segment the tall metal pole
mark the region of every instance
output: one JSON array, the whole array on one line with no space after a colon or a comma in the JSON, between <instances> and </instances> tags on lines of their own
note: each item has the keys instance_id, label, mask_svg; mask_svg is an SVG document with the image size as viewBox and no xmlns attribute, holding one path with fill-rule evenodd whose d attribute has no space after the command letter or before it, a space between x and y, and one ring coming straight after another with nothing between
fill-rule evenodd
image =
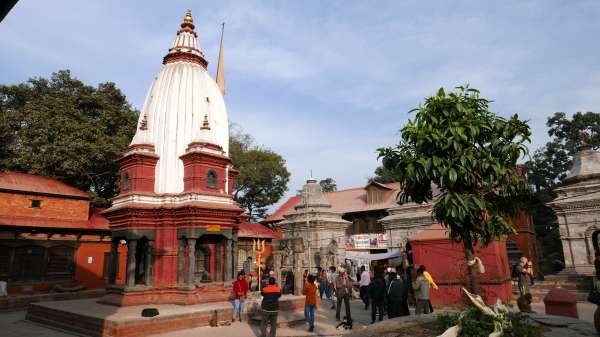
<instances>
[{"instance_id":1,"label":"tall metal pole","mask_svg":"<svg viewBox=\"0 0 600 337\"><path fill-rule=\"evenodd\" d=\"M308 189L308 185L307 183L307 188L305 192L305 213L306 219L307 233L308 241L307 239L308 251L308 259L309 257L308 266L309 274L312 273L312 261L311 246L311 242L312 236L310 230L310 224L308 211L309 197ZM313 180L311 174L311 181Z\"/></svg>"}]
</instances>

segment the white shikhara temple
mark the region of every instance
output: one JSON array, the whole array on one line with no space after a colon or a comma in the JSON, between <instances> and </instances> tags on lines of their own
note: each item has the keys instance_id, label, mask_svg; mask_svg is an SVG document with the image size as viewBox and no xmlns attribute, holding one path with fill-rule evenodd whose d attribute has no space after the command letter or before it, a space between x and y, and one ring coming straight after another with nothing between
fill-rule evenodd
<instances>
[{"instance_id":1,"label":"white shikhara temple","mask_svg":"<svg viewBox=\"0 0 600 337\"><path fill-rule=\"evenodd\" d=\"M224 92L222 38L216 82L207 72L207 62L198 42L192 17L188 10L174 41L163 59L164 66L152 82L138 121L136 133L127 151L120 160L120 193L113 201L113 206L103 213L109 219L113 244L108 290L101 302L120 305L133 305L151 303L189 304L226 300L237 262L237 244L239 224L244 218L243 210L232 198L233 177L238 173L232 167L228 152L229 137L227 112L223 97ZM115 285L118 244L126 241L128 250L126 286Z\"/></svg>"}]
</instances>

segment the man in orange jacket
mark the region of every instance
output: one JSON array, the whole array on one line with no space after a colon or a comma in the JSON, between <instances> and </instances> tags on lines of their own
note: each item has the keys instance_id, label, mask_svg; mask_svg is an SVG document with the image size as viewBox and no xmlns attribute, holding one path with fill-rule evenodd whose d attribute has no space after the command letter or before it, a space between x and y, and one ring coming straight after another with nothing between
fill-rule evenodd
<instances>
[{"instance_id":1,"label":"man in orange jacket","mask_svg":"<svg viewBox=\"0 0 600 337\"><path fill-rule=\"evenodd\" d=\"M307 277L307 281L302 291L302 293L306 296L305 301L305 307L304 311L305 319L309 325L309 333L314 331L315 318L316 300L316 296L317 288L315 284L315 279L314 275L310 274Z\"/></svg>"},{"instance_id":2,"label":"man in orange jacket","mask_svg":"<svg viewBox=\"0 0 600 337\"><path fill-rule=\"evenodd\" d=\"M281 296L281 292L280 288L276 284L275 279L271 277L268 281L268 285L262 289L261 294L263 297L261 304L262 313L261 330L261 337L266 337L266 333L267 325L270 324L271 325L270 332L270 337L275 337L276 333L277 319L279 307L279 299Z\"/></svg>"}]
</instances>

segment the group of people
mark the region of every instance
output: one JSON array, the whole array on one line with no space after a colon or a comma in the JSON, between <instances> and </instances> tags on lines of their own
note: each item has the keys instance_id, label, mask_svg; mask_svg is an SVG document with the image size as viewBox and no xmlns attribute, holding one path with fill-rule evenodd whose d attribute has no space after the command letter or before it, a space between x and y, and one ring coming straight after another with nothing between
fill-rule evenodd
<instances>
[{"instance_id":1,"label":"group of people","mask_svg":"<svg viewBox=\"0 0 600 337\"><path fill-rule=\"evenodd\" d=\"M386 314L390 318L410 315L409 304L415 303L415 314L427 314L433 311L429 295L431 287L438 289L430 274L426 271L426 267L422 265L417 268L416 275L412 276L412 268L405 271L400 268L398 273L394 268L389 268L385 271L376 268L372 277L365 267L361 267L360 279L359 284L360 288L360 297L364 304L366 311L371 305L371 323L374 323L377 318L380 322Z\"/></svg>"},{"instance_id":2,"label":"group of people","mask_svg":"<svg viewBox=\"0 0 600 337\"><path fill-rule=\"evenodd\" d=\"M327 270L320 270L315 277L306 270L303 277L302 293L305 297L305 308L304 313L309 333L315 330L315 313L318 299L322 300L324 296L331 301L331 308L336 310L336 320L341 321L342 305L345 313L343 322L352 322L352 316L350 302L356 285L367 311L371 307L371 322L382 321L386 314L389 318L410 315L409 305L414 303L416 315L427 314L433 311L429 296L431 287L437 289L435 282L424 266L419 266L413 277L412 268L396 270L392 268L382 269L376 268L372 274L363 265L356 281L350 277L344 268L331 267ZM261 306L262 311L261 332L262 337L267 337L267 327L270 326L269 337L275 337L279 302L282 292L277 283L272 272L261 290L262 299ZM243 307L244 301L247 297L250 286L245 268L237 274L237 278L233 285L234 301L234 307L232 321L237 319L242 320Z\"/></svg>"}]
</instances>

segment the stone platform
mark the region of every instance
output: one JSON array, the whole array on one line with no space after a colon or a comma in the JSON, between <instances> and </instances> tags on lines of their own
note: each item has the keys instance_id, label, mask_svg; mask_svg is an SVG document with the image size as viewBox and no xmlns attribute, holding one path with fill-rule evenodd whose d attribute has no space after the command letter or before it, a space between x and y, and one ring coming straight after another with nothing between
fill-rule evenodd
<instances>
[{"instance_id":1,"label":"stone platform","mask_svg":"<svg viewBox=\"0 0 600 337\"><path fill-rule=\"evenodd\" d=\"M219 302L191 305L179 305L167 304L120 307L98 303L95 299L37 303L31 304L26 315L27 320L51 326L67 331L90 336L122 336L135 337L205 326L227 324L231 323L231 316L233 307L231 302ZM304 305L304 297L288 295L282 297L280 303L280 311L289 312L292 318L296 316L290 313L302 310ZM259 310L260 297L256 294L247 300L245 309L250 317ZM159 315L154 317L141 317L141 311L145 308L155 308L159 309Z\"/></svg>"}]
</instances>

